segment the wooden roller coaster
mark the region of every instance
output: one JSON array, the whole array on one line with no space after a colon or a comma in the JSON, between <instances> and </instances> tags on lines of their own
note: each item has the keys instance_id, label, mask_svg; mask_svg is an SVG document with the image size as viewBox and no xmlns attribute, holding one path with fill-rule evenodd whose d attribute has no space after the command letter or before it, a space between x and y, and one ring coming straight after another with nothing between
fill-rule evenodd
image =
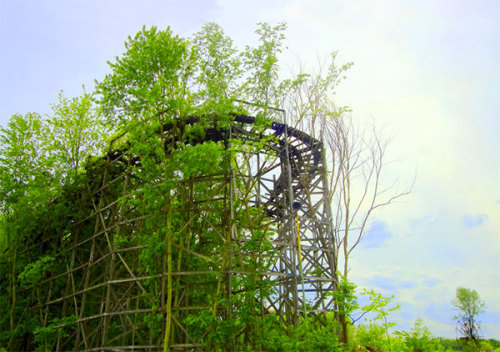
<instances>
[{"instance_id":1,"label":"wooden roller coaster","mask_svg":"<svg viewBox=\"0 0 500 352\"><path fill-rule=\"evenodd\" d=\"M194 145L215 141L231 151L232 158L225 170L184 178L166 192L160 187L166 180L158 179L156 185L145 184L141 177L141 159L127 146L110 151L90 169L85 185L73 190L71 196L80 208L87 208L86 215L72 218L69 233L59 238L58 246L64 254L57 262L58 268L33 289L39 303L33 306L45 325L49 317L75 316L76 329L58 337L53 350L103 351L134 350L158 351L166 344L172 351L207 350L205 341L213 326L203 324L202 318L231 321L232 317L241 315L242 308L248 315L273 316L286 324L298 324L301 316L308 315L320 316L333 309L332 291L336 288L334 237L332 233L330 205L327 201L327 185L324 153L322 142L282 122L274 122L265 128L255 129L255 117L240 115L233 117L230 128L207 128L202 136L188 142ZM146 186L151 189L157 186L168 201L163 231L173 230L169 244L134 240L150 229L147 211L140 190ZM165 125L161 133L173 140L178 138L173 125ZM153 263L144 266L146 249L157 254ZM200 122L198 117L185 119L185 126L193 126ZM168 214L176 213L175 224ZM240 303L253 301L250 307ZM243 335L248 325L241 327Z\"/></svg>"}]
</instances>

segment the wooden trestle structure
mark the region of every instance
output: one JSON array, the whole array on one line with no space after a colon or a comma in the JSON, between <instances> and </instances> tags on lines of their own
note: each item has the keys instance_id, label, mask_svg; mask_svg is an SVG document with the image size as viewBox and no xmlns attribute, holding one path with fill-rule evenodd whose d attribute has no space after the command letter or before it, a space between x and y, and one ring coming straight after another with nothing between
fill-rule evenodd
<instances>
[{"instance_id":1,"label":"wooden trestle structure","mask_svg":"<svg viewBox=\"0 0 500 352\"><path fill-rule=\"evenodd\" d=\"M128 151L111 151L100 161L101 165L76 197L90 208L89 215L74 221L72 233L61 245L65 247L65 257L57 273L39 283L36 289L40 304L34 307L41 317L76 315L76 329L68 334L61 334L52 348L57 351L76 350L81 351L162 350L165 340L173 351L202 350L203 342L211 328L192 318L210 315L223 320L239 313L237 301L245 293L251 267L243 258L250 257L252 238L265 232L269 237L268 257L259 259L265 262L265 271L253 273L262 280L253 283L266 282L271 285L254 299L260 307L259 314L275 315L285 324L297 324L303 314L320 315L333 309L332 291L336 289L334 238L332 233L330 204L326 201L327 184L322 143L303 132L276 121L262 131L256 131L253 116L236 116L230 128L223 130L206 130L205 141L239 140L242 146L267 139L263 148L240 148L229 169L222 173L194 177L183 180L166 196L177 200L170 206L183 215L171 247L159 246L158 271L149 273L141 263L141 253L150 244L119 240L133 237L145 224L148 215L141 210L140 199L135 207L122 200L138 196L133 192L141 186L141 178L128 166L141 163ZM253 214L254 209L263 209L265 215L247 222L236 218L242 214ZM218 240L206 243L201 233L213 233ZM154 324L162 327L161 334L148 332ZM196 124L197 118L191 118L187 123ZM169 256L175 249L176 257ZM195 267L192 262L203 263ZM170 335L165 339L165 330Z\"/></svg>"}]
</instances>

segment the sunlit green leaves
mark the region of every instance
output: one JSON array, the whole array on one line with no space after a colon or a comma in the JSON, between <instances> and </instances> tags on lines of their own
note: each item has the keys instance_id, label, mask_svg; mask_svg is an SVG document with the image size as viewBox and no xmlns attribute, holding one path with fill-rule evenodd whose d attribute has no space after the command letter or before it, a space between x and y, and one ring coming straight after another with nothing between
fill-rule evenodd
<instances>
[{"instance_id":1,"label":"sunlit green leaves","mask_svg":"<svg viewBox=\"0 0 500 352\"><path fill-rule=\"evenodd\" d=\"M256 31L259 37L259 46L253 48L247 47L243 55L244 68L250 73L245 84L245 91L249 101L259 104L265 107L269 106L273 107L277 107L277 91L279 67L278 62L278 56L284 48L284 44L286 24L281 23L273 27L267 23L259 23L258 28Z\"/></svg>"},{"instance_id":2,"label":"sunlit green leaves","mask_svg":"<svg viewBox=\"0 0 500 352\"><path fill-rule=\"evenodd\" d=\"M196 82L198 86L196 94L198 108L208 114L226 115L230 112L234 111L231 101L238 98L238 87L242 72L241 67L242 63L237 55L237 50L234 48L232 39L225 34L220 26L214 23L208 23L202 27L202 30L195 34L192 43L192 49L196 54L197 59Z\"/></svg>"},{"instance_id":3,"label":"sunlit green leaves","mask_svg":"<svg viewBox=\"0 0 500 352\"><path fill-rule=\"evenodd\" d=\"M393 327L397 324L386 321L389 313L399 310L400 306L397 304L391 307L389 305L391 304L391 300L394 299L394 296L387 297L373 290L368 290L364 289L361 295L365 295L369 297L369 303L361 308L363 312L370 312L375 313L375 317L371 320L375 322L382 321L382 325L387 328L389 327Z\"/></svg>"},{"instance_id":4,"label":"sunlit green leaves","mask_svg":"<svg viewBox=\"0 0 500 352\"><path fill-rule=\"evenodd\" d=\"M109 129L100 120L90 94L84 93L82 96L69 99L61 93L59 95L59 103L52 106L53 114L48 122L49 126L48 138L49 140L48 150L54 162L53 169L53 173L57 175L68 175L72 176L83 169L85 159L93 155L97 155L103 152L106 133Z\"/></svg>"},{"instance_id":5,"label":"sunlit green leaves","mask_svg":"<svg viewBox=\"0 0 500 352\"><path fill-rule=\"evenodd\" d=\"M335 301L339 314L348 317L357 309L360 307L357 301L357 297L355 291L357 286L354 284L348 281L346 277L340 274L340 281L338 282L337 289L331 293Z\"/></svg>"},{"instance_id":6,"label":"sunlit green leaves","mask_svg":"<svg viewBox=\"0 0 500 352\"><path fill-rule=\"evenodd\" d=\"M9 121L7 128L0 128L0 167L6 172L8 171L15 182L22 183L26 183L33 179L39 171L43 170L44 152L44 148L46 143L45 136L47 127L41 117L35 113L29 113L23 116L19 114L13 115Z\"/></svg>"},{"instance_id":7,"label":"sunlit green leaves","mask_svg":"<svg viewBox=\"0 0 500 352\"><path fill-rule=\"evenodd\" d=\"M49 172L50 168L47 134L48 129L47 125L38 114L30 113L23 115L17 114L12 116L6 128L0 128L0 207L5 210L22 200L25 204L42 202L50 197L50 193L46 189L48 184L52 183L52 176ZM31 201L27 198L25 196L30 196Z\"/></svg>"},{"instance_id":8,"label":"sunlit green leaves","mask_svg":"<svg viewBox=\"0 0 500 352\"><path fill-rule=\"evenodd\" d=\"M227 153L221 143L209 142L193 146L189 145L175 152L174 161L177 169L181 172L184 179L188 179L192 177L217 174L223 172L225 169L222 164L226 158L224 157Z\"/></svg>"},{"instance_id":9,"label":"sunlit green leaves","mask_svg":"<svg viewBox=\"0 0 500 352\"><path fill-rule=\"evenodd\" d=\"M144 28L133 38L129 37L126 43L126 52L113 63L109 63L113 73L108 74L97 86L101 108L109 123L116 123L120 126L124 126L128 121L138 120L143 122L154 121L164 122L175 117L183 116L190 110L190 99L187 90L188 82L191 74L193 57L188 53L187 41L172 33L170 29L158 30L155 26L148 29Z\"/></svg>"}]
</instances>

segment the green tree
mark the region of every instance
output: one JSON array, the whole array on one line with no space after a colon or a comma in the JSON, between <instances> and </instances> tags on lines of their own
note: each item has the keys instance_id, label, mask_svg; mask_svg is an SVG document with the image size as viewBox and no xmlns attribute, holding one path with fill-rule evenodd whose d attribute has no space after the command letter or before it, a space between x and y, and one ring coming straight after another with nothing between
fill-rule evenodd
<instances>
[{"instance_id":1,"label":"green tree","mask_svg":"<svg viewBox=\"0 0 500 352\"><path fill-rule=\"evenodd\" d=\"M61 181L68 176L73 177L79 172L83 171L85 159L93 155L99 155L104 148L105 136L109 128L103 123L99 119L93 99L92 95L84 92L81 97L66 98L61 91L59 95L58 103L52 106L52 115L47 122L48 126L49 152L53 163L51 172Z\"/></svg>"},{"instance_id":2,"label":"green tree","mask_svg":"<svg viewBox=\"0 0 500 352\"><path fill-rule=\"evenodd\" d=\"M206 113L223 116L230 112L235 112L234 100L238 99L241 92L241 82L243 73L242 64L238 50L234 47L232 39L224 33L223 29L218 25L214 23L208 23L202 27L200 31L195 34L190 47L197 60L197 68L194 76L194 80L196 84L194 96L194 102L198 108Z\"/></svg>"},{"instance_id":3,"label":"green tree","mask_svg":"<svg viewBox=\"0 0 500 352\"><path fill-rule=\"evenodd\" d=\"M1 277L7 279L4 284L0 286L0 295L7 304L0 306L0 325L5 328L0 337L10 349L15 349L14 345L15 337L22 333L18 316L22 312L22 308L26 301L26 297L19 296L17 277L24 264L20 254L24 248L26 239L31 234L25 229L33 224L38 212L52 195L53 176L47 171L48 160L46 148L47 144L47 125L40 115L35 113L30 113L23 115L17 114L12 116L6 128L0 128L0 237L0 261L7 265L0 265Z\"/></svg>"},{"instance_id":4,"label":"green tree","mask_svg":"<svg viewBox=\"0 0 500 352\"><path fill-rule=\"evenodd\" d=\"M39 317L32 316L27 309L33 301L28 292L46 275L56 254L56 240L68 234L67 227L69 222L63 216L72 213L70 204L74 203L74 199L63 199L64 187L76 182L75 176L84 174L84 162L87 157L100 152L106 128L98 125L91 96L85 93L82 97L67 99L61 94L51 117L45 118L36 113L18 114L13 115L6 126L0 129L0 277L8 279L0 285L0 341L10 341L5 343L11 350L20 349L18 337L26 333L32 333L40 324ZM33 244L45 241L52 244L43 248ZM51 238L41 238L50 234ZM44 217L51 220L44 221Z\"/></svg>"},{"instance_id":5,"label":"green tree","mask_svg":"<svg viewBox=\"0 0 500 352\"><path fill-rule=\"evenodd\" d=\"M457 330L465 339L476 340L480 337L480 330L481 332L480 324L477 319L478 316L485 311L485 303L481 298L477 290L460 287L456 289L456 295L452 302L453 309L458 313L455 317L457 324Z\"/></svg>"},{"instance_id":6,"label":"green tree","mask_svg":"<svg viewBox=\"0 0 500 352\"><path fill-rule=\"evenodd\" d=\"M161 124L187 114L191 107L192 101L188 85L191 81L195 62L195 57L188 48L187 40L173 34L170 28L159 30L154 26L149 29L144 28L133 37L129 37L125 45L127 50L121 57L117 57L115 63L109 63L112 70L97 86L98 100L102 111L109 124L115 126L118 131L122 131L129 121L155 122Z\"/></svg>"},{"instance_id":7,"label":"green tree","mask_svg":"<svg viewBox=\"0 0 500 352\"><path fill-rule=\"evenodd\" d=\"M284 46L286 23L281 23L273 27L267 23L260 23L256 32L259 36L259 46L254 48L247 46L244 52L242 53L244 66L247 73L243 91L245 99L263 108L263 114L267 115L269 107L280 108L284 108L284 106L280 106L280 95L285 92L280 88L279 69L279 54L284 50Z\"/></svg>"},{"instance_id":8,"label":"green tree","mask_svg":"<svg viewBox=\"0 0 500 352\"><path fill-rule=\"evenodd\" d=\"M45 176L44 172L46 169L46 155L44 151L46 144L46 135L47 127L40 115L35 113L29 113L25 115L16 114L12 116L6 128L0 128L0 180L1 184L0 191L0 198L4 209L10 204L17 202L21 197L26 195L32 191L28 188L35 183L43 183L38 181Z\"/></svg>"}]
</instances>

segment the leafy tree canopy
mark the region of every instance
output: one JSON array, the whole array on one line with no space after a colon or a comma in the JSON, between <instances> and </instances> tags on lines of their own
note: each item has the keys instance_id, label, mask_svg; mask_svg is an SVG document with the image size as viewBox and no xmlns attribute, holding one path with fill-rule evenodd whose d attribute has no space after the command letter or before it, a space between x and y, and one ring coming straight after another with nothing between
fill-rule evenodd
<instances>
[{"instance_id":1,"label":"leafy tree canopy","mask_svg":"<svg viewBox=\"0 0 500 352\"><path fill-rule=\"evenodd\" d=\"M456 291L455 299L452 301L452 305L457 314L455 318L457 321L457 329L462 336L468 339L477 340L480 336L480 325L476 318L485 311L485 303L481 298L479 294L476 290L462 287L458 287Z\"/></svg>"}]
</instances>

